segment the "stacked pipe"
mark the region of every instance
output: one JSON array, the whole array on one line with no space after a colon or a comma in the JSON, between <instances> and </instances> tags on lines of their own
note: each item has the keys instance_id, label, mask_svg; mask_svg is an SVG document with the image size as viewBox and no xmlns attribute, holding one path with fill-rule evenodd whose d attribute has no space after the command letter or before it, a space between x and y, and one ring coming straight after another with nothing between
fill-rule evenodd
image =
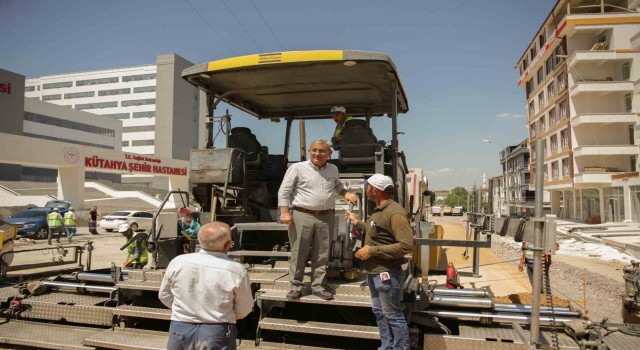
<instances>
[{"instance_id":1,"label":"stacked pipe","mask_svg":"<svg viewBox=\"0 0 640 350\"><path fill-rule=\"evenodd\" d=\"M495 303L492 296L489 291L482 289L458 289L436 288L429 292L429 310L420 312L428 316L444 319L448 319L485 322L515 322L530 323L532 310L531 305L517 304ZM555 314L557 322L566 322L581 317L580 312L571 310L567 307L540 307L540 322L544 324L550 324L552 311ZM452 310L449 308L457 308L465 310ZM472 309L475 311L468 311Z\"/></svg>"}]
</instances>

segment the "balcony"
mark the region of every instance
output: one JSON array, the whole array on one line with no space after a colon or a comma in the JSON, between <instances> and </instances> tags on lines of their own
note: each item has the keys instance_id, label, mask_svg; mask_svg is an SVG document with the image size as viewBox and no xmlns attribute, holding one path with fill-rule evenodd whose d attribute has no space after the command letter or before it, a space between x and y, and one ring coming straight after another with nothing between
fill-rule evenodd
<instances>
[{"instance_id":1,"label":"balcony","mask_svg":"<svg viewBox=\"0 0 640 350\"><path fill-rule=\"evenodd\" d=\"M577 127L582 125L593 124L610 124L615 123L632 124L636 123L637 117L634 113L592 113L590 114L583 114L577 115L571 118L571 123L573 127Z\"/></svg>"},{"instance_id":2,"label":"balcony","mask_svg":"<svg viewBox=\"0 0 640 350\"><path fill-rule=\"evenodd\" d=\"M633 60L634 54L630 52L617 52L614 50L583 50L574 52L569 58L568 62L570 67L573 67L580 63L591 63L600 64L606 62L616 61L625 62L625 61L630 62Z\"/></svg>"},{"instance_id":3,"label":"balcony","mask_svg":"<svg viewBox=\"0 0 640 350\"><path fill-rule=\"evenodd\" d=\"M574 157L593 156L608 156L631 155L638 155L638 145L596 145L594 146L579 146L573 148L574 153Z\"/></svg>"},{"instance_id":4,"label":"balcony","mask_svg":"<svg viewBox=\"0 0 640 350\"><path fill-rule=\"evenodd\" d=\"M570 95L573 97L583 93L593 93L606 94L614 92L625 93L634 93L634 86L633 82L629 81L596 80L584 80L586 81L581 81L573 85L570 89Z\"/></svg>"},{"instance_id":5,"label":"balcony","mask_svg":"<svg viewBox=\"0 0 640 350\"><path fill-rule=\"evenodd\" d=\"M574 183L577 187L577 185L585 185L590 184L588 185L601 184L611 184L611 173L579 173L574 176Z\"/></svg>"}]
</instances>

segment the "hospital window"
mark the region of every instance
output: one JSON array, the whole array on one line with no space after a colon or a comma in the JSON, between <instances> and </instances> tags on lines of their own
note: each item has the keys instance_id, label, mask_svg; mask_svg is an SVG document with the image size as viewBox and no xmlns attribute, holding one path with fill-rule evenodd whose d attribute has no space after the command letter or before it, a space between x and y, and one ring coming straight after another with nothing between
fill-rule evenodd
<instances>
[{"instance_id":1,"label":"hospital window","mask_svg":"<svg viewBox=\"0 0 640 350\"><path fill-rule=\"evenodd\" d=\"M103 84L118 83L120 78L116 77L110 77L108 78L91 79L85 80L80 80L76 81L76 86L98 85Z\"/></svg>"},{"instance_id":2,"label":"hospital window","mask_svg":"<svg viewBox=\"0 0 640 350\"><path fill-rule=\"evenodd\" d=\"M121 107L133 106L146 105L150 105L155 104L156 99L140 99L138 100L133 100L121 101Z\"/></svg>"},{"instance_id":3,"label":"hospital window","mask_svg":"<svg viewBox=\"0 0 640 350\"><path fill-rule=\"evenodd\" d=\"M73 86L73 82L69 81L66 82L61 82L53 83L43 84L43 89L64 88L67 87L71 87Z\"/></svg>"},{"instance_id":4,"label":"hospital window","mask_svg":"<svg viewBox=\"0 0 640 350\"><path fill-rule=\"evenodd\" d=\"M95 91L89 91L87 92L82 92L70 93L64 94L64 98L67 99L79 98L90 97L94 97L95 95Z\"/></svg>"}]
</instances>

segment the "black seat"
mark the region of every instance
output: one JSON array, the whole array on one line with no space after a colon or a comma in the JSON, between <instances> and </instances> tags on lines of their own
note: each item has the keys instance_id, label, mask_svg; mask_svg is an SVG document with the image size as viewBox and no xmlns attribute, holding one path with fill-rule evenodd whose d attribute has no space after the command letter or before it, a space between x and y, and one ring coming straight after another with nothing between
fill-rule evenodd
<instances>
[{"instance_id":1,"label":"black seat","mask_svg":"<svg viewBox=\"0 0 640 350\"><path fill-rule=\"evenodd\" d=\"M342 132L342 139L340 146L339 162L343 167L348 168L354 165L375 165L375 152L381 148L376 137L373 133L371 128L367 124L365 120L359 119L354 119L346 122Z\"/></svg>"},{"instance_id":2,"label":"black seat","mask_svg":"<svg viewBox=\"0 0 640 350\"><path fill-rule=\"evenodd\" d=\"M262 147L256 137L248 127L236 127L231 129L231 133L228 140L228 147L240 149L246 152L246 164L250 166L253 165L260 165L264 161L261 159Z\"/></svg>"}]
</instances>

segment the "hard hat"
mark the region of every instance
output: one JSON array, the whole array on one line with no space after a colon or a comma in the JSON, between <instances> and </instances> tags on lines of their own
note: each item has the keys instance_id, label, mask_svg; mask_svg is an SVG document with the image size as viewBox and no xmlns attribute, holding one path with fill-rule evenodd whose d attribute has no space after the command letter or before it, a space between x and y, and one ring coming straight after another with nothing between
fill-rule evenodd
<instances>
[{"instance_id":1,"label":"hard hat","mask_svg":"<svg viewBox=\"0 0 640 350\"><path fill-rule=\"evenodd\" d=\"M130 226L128 225L130 224L124 223L120 225L119 224L118 231L120 233L124 232L128 230L129 230Z\"/></svg>"}]
</instances>

